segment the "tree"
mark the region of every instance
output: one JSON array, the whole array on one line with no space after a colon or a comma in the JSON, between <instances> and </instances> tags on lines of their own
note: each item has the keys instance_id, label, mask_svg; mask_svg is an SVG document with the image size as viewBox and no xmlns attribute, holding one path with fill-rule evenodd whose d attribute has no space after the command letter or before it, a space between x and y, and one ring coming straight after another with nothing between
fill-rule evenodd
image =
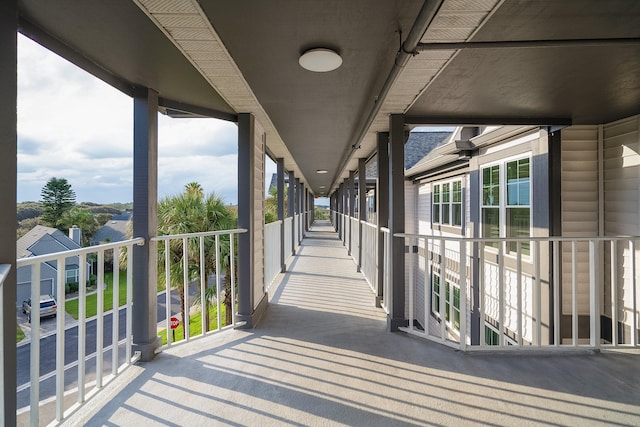
<instances>
[{"instance_id":1,"label":"tree","mask_svg":"<svg viewBox=\"0 0 640 427\"><path fill-rule=\"evenodd\" d=\"M96 233L99 227L99 224L92 212L87 209L75 206L64 212L58 222L58 226L62 231L66 231L74 225L78 226L82 231L82 246L89 246L91 236Z\"/></svg>"},{"instance_id":2,"label":"tree","mask_svg":"<svg viewBox=\"0 0 640 427\"><path fill-rule=\"evenodd\" d=\"M75 193L66 179L53 177L46 183L41 192L42 202L43 206L42 221L46 224L52 227L59 227L59 222L65 212L71 209L75 204Z\"/></svg>"},{"instance_id":3,"label":"tree","mask_svg":"<svg viewBox=\"0 0 640 427\"><path fill-rule=\"evenodd\" d=\"M233 215L224 204L221 198L213 194L205 196L201 186L197 183L190 183L185 186L184 193L162 199L158 206L158 235L182 234L229 229L235 226ZM179 292L183 325L187 314L183 282L183 259L186 254L189 260L188 281L200 281L200 263L199 250L200 244L198 238L189 238L185 249L182 239L174 239L170 242L169 251L170 268L169 281L169 286ZM204 272L207 279L215 270L216 261L215 246L215 236L204 238L205 256ZM229 255L229 236L221 236L220 241L221 256L220 263L222 268L226 268ZM159 272L158 276L161 283L165 281L165 244L159 244L158 268ZM226 309L232 310L233 306Z\"/></svg>"}]
</instances>

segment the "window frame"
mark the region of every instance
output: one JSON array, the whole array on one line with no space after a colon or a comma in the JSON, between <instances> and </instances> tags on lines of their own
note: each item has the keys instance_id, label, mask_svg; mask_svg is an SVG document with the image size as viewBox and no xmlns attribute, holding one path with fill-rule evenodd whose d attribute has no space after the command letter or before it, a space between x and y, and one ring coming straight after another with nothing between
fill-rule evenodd
<instances>
[{"instance_id":1,"label":"window frame","mask_svg":"<svg viewBox=\"0 0 640 427\"><path fill-rule=\"evenodd\" d=\"M458 177L445 180L431 182L431 221L432 227L437 226L450 227L456 229L462 230L464 223L464 184L463 186L464 177ZM459 224L455 224L457 219L454 214L456 210L455 206L459 206ZM456 190L456 184L459 184L459 194ZM459 201L455 201L457 193L459 196ZM445 187L448 188L447 194L445 195ZM447 214L445 219L445 211Z\"/></svg>"},{"instance_id":2,"label":"window frame","mask_svg":"<svg viewBox=\"0 0 640 427\"><path fill-rule=\"evenodd\" d=\"M432 270L431 277L431 313L437 320L441 321L440 316L440 309L439 305L442 300L439 293L436 293L436 286L439 292L444 285L445 321L450 330L459 333L461 316L460 286L455 281L446 279L446 277L443 285L440 273ZM456 289L457 293L458 304L456 305L455 303ZM457 314L457 327L455 321L452 319L456 319L456 312Z\"/></svg>"},{"instance_id":3,"label":"window frame","mask_svg":"<svg viewBox=\"0 0 640 427\"><path fill-rule=\"evenodd\" d=\"M509 211L513 209L529 209L528 223L528 237L533 236L532 222L533 207L532 186L533 183L532 152L527 152L479 165L480 184L479 187L481 229L483 238L488 237L503 238L516 237L509 235L508 219ZM508 204L508 186L507 169L509 164L523 160L528 160L528 205L512 204ZM484 192L485 190L485 169L498 167L498 197L499 199L497 204L485 204ZM485 217L485 212L491 209L496 209L498 212L498 236L488 236L485 228L486 224ZM505 243L504 250L505 255L512 255L516 254L515 243L511 245ZM521 245L522 257L531 257L529 245ZM486 243L484 248L497 251L499 245L490 243ZM491 186L496 187L492 180Z\"/></svg>"}]
</instances>

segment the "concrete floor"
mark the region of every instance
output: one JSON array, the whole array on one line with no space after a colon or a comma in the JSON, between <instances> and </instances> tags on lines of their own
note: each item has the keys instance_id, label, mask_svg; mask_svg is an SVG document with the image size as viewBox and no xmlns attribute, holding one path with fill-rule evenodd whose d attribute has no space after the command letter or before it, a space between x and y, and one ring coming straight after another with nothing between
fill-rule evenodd
<instances>
[{"instance_id":1,"label":"concrete floor","mask_svg":"<svg viewBox=\"0 0 640 427\"><path fill-rule=\"evenodd\" d=\"M313 227L281 282L273 289L268 313L258 328L250 331L228 331L164 351L152 362L135 366L127 371L70 420L70 425L143 426L208 426L212 425L257 426L279 425L310 426L354 425L361 426L430 425L640 425L640 355L619 353L544 355L466 354L400 333L387 333L384 312L374 307L373 294L329 225L320 224Z\"/></svg>"}]
</instances>

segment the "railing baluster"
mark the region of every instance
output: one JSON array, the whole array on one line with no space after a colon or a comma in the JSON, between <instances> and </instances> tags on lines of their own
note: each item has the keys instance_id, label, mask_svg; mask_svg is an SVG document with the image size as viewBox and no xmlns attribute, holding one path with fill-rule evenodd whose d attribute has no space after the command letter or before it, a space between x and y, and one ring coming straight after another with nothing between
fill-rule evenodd
<instances>
[{"instance_id":1,"label":"railing baluster","mask_svg":"<svg viewBox=\"0 0 640 427\"><path fill-rule=\"evenodd\" d=\"M589 271L590 276L589 281L590 295L591 303L590 324L591 346L597 349L600 348L601 335L600 330L600 314L599 293L597 285L599 277L598 270L599 261L598 250L598 246L596 240L590 238L589 243L589 262L590 266Z\"/></svg>"},{"instance_id":2,"label":"railing baluster","mask_svg":"<svg viewBox=\"0 0 640 427\"><path fill-rule=\"evenodd\" d=\"M30 421L32 426L37 426L39 418L39 397L40 385L39 381L40 365L40 312L41 276L41 264L37 264L32 267L31 272L32 281L31 286L31 310L29 315L31 322L30 363L30 386L31 390L30 397Z\"/></svg>"},{"instance_id":3,"label":"railing baluster","mask_svg":"<svg viewBox=\"0 0 640 427\"><path fill-rule=\"evenodd\" d=\"M440 269L440 286L439 290L440 295L439 302L440 303L439 310L440 319L441 337L443 341L447 341L446 320L446 294L445 290L447 281L446 280L446 251L445 242L442 238L439 241L439 247L440 257L439 261Z\"/></svg>"},{"instance_id":4,"label":"railing baluster","mask_svg":"<svg viewBox=\"0 0 640 427\"><path fill-rule=\"evenodd\" d=\"M467 324L466 320L467 316L467 258L466 254L467 250L466 245L468 244L462 238L459 242L460 264L460 279L459 283L460 289L459 301L460 323L460 347L462 350L466 350L467 342L466 338L467 334ZM452 301L452 307L454 302ZM453 293L452 298L453 300Z\"/></svg>"},{"instance_id":5,"label":"railing baluster","mask_svg":"<svg viewBox=\"0 0 640 427\"><path fill-rule=\"evenodd\" d=\"M636 242L634 239L630 239L629 245L631 253L631 264L632 306L632 316L631 339L631 345L635 347L638 346L638 292L637 269Z\"/></svg>"},{"instance_id":6,"label":"railing baluster","mask_svg":"<svg viewBox=\"0 0 640 427\"><path fill-rule=\"evenodd\" d=\"M188 250L188 238L184 237L182 240L183 246L183 258L182 256L183 264L183 297L184 301L183 324L183 333L185 341L189 341L190 337L190 314L189 295L189 291Z\"/></svg>"},{"instance_id":7,"label":"railing baluster","mask_svg":"<svg viewBox=\"0 0 640 427\"><path fill-rule=\"evenodd\" d=\"M498 247L498 268L499 272L498 283L499 319L499 344L502 348L505 344L505 339L504 339L506 331L505 323L505 312L504 269L504 246L502 242L499 242Z\"/></svg>"},{"instance_id":8,"label":"railing baluster","mask_svg":"<svg viewBox=\"0 0 640 427\"><path fill-rule=\"evenodd\" d=\"M118 361L119 323L119 286L120 282L119 278L120 274L119 264L120 254L120 247L113 248L113 256L112 269L113 273L112 286L113 295L112 304L112 373L114 376L118 374Z\"/></svg>"},{"instance_id":9,"label":"railing baluster","mask_svg":"<svg viewBox=\"0 0 640 427\"><path fill-rule=\"evenodd\" d=\"M414 301L415 297L414 268L415 258L413 255L413 246L416 240L412 238L409 241L409 250L408 254L409 262L409 291L408 295L409 309L409 324L408 326L410 331L413 331L414 327Z\"/></svg>"},{"instance_id":10,"label":"railing baluster","mask_svg":"<svg viewBox=\"0 0 640 427\"><path fill-rule=\"evenodd\" d=\"M217 233L215 236L215 251L216 279L216 286L217 320L217 330L221 330L221 306L220 302L221 290L221 282L220 278L221 274L220 270L221 266L220 259L220 247L219 236Z\"/></svg>"},{"instance_id":11,"label":"railing baluster","mask_svg":"<svg viewBox=\"0 0 640 427\"><path fill-rule=\"evenodd\" d=\"M522 299L523 295L522 288L522 262L521 245L521 241L517 241L516 244L516 265L517 287L517 342L519 347L523 347L523 318Z\"/></svg>"},{"instance_id":12,"label":"railing baluster","mask_svg":"<svg viewBox=\"0 0 640 427\"><path fill-rule=\"evenodd\" d=\"M428 256L429 252L428 247L428 239L424 238L424 279L424 314L423 325L425 330L424 332L428 337L430 329L429 326L430 318L431 306L429 302L431 298L430 281L430 276L428 273L429 270L427 266L428 264Z\"/></svg>"},{"instance_id":13,"label":"railing baluster","mask_svg":"<svg viewBox=\"0 0 640 427\"><path fill-rule=\"evenodd\" d=\"M235 234L230 234L230 257L231 277L230 275L231 285L230 287L231 291L231 297L232 319L232 324L236 325L235 324L236 320L236 313L235 290L235 253L234 249L235 239Z\"/></svg>"},{"instance_id":14,"label":"railing baluster","mask_svg":"<svg viewBox=\"0 0 640 427\"><path fill-rule=\"evenodd\" d=\"M610 276L611 292L611 302L612 332L612 344L617 347L618 343L618 276L617 272L618 264L617 260L618 240L611 240L610 260L611 262L610 270L611 278Z\"/></svg>"},{"instance_id":15,"label":"railing baluster","mask_svg":"<svg viewBox=\"0 0 640 427\"><path fill-rule=\"evenodd\" d=\"M164 240L165 268L165 304L166 326L167 344L170 348L173 340L173 331L171 328L171 292L170 261L170 240Z\"/></svg>"},{"instance_id":16,"label":"railing baluster","mask_svg":"<svg viewBox=\"0 0 640 427\"><path fill-rule=\"evenodd\" d=\"M479 245L479 271L478 278L479 276L478 289L479 299L480 331L480 346L483 347L487 345L486 341L483 337L486 326L485 325L485 256L485 242L480 240Z\"/></svg>"},{"instance_id":17,"label":"railing baluster","mask_svg":"<svg viewBox=\"0 0 640 427\"><path fill-rule=\"evenodd\" d=\"M97 255L97 278L96 283L97 305L96 330L96 388L98 389L102 388L103 367L104 325L104 250L98 250ZM80 286L86 285L85 283L81 283Z\"/></svg>"},{"instance_id":18,"label":"railing baluster","mask_svg":"<svg viewBox=\"0 0 640 427\"><path fill-rule=\"evenodd\" d=\"M206 321L208 308L208 302L205 296L205 292L207 285L207 281L205 265L205 255L204 236L199 236L199 250L200 272L200 284L201 328L201 332L204 336L209 329L209 326ZM218 273L216 270L216 276Z\"/></svg>"},{"instance_id":19,"label":"railing baluster","mask_svg":"<svg viewBox=\"0 0 640 427\"><path fill-rule=\"evenodd\" d=\"M553 267L553 309L554 329L553 333L554 339L554 346L560 346L560 269L561 263L560 244L558 240L553 240L553 253L554 251L553 260L554 258Z\"/></svg>"},{"instance_id":20,"label":"railing baluster","mask_svg":"<svg viewBox=\"0 0 640 427\"><path fill-rule=\"evenodd\" d=\"M64 375L65 331L65 283L66 285L65 269L60 267L65 266L65 258L61 256L56 259L57 279L57 290L56 294L57 298L56 321L56 419L59 423L64 417ZM41 264L35 264L39 267Z\"/></svg>"},{"instance_id":21,"label":"railing baluster","mask_svg":"<svg viewBox=\"0 0 640 427\"><path fill-rule=\"evenodd\" d=\"M572 345L577 347L579 330L578 329L578 313L577 306L578 308L577 299L577 278L578 274L577 265L577 250L576 245L577 243L574 239L571 243L571 265L572 273L571 284L572 306Z\"/></svg>"},{"instance_id":22,"label":"railing baluster","mask_svg":"<svg viewBox=\"0 0 640 427\"><path fill-rule=\"evenodd\" d=\"M541 345L542 326L541 319L541 303L542 299L541 280L541 274L540 241L536 240L534 243L535 286L535 291L534 302L535 306L536 328L536 344L539 348Z\"/></svg>"},{"instance_id":23,"label":"railing baluster","mask_svg":"<svg viewBox=\"0 0 640 427\"><path fill-rule=\"evenodd\" d=\"M130 244L127 248L127 284L126 299L127 297L126 310L126 362L128 365L132 365L132 338L133 318L132 314L133 296L133 244Z\"/></svg>"},{"instance_id":24,"label":"railing baluster","mask_svg":"<svg viewBox=\"0 0 640 427\"><path fill-rule=\"evenodd\" d=\"M78 389L77 402L81 404L85 401L85 377L86 337L86 256L82 253L79 257L79 282L78 305Z\"/></svg>"}]
</instances>

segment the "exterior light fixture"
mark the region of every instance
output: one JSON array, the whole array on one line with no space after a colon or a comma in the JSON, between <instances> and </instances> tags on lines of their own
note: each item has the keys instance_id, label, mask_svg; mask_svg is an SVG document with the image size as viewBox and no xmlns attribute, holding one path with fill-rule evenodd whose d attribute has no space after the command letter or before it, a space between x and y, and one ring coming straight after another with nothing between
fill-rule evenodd
<instances>
[{"instance_id":1,"label":"exterior light fixture","mask_svg":"<svg viewBox=\"0 0 640 427\"><path fill-rule=\"evenodd\" d=\"M325 169L319 169L315 172L319 174L325 174L329 172Z\"/></svg>"},{"instance_id":2,"label":"exterior light fixture","mask_svg":"<svg viewBox=\"0 0 640 427\"><path fill-rule=\"evenodd\" d=\"M317 48L315 49L310 49L302 54L299 59L299 63L304 69L315 72L326 72L334 70L340 67L342 63L342 59L338 53L333 50L325 48Z\"/></svg>"}]
</instances>

